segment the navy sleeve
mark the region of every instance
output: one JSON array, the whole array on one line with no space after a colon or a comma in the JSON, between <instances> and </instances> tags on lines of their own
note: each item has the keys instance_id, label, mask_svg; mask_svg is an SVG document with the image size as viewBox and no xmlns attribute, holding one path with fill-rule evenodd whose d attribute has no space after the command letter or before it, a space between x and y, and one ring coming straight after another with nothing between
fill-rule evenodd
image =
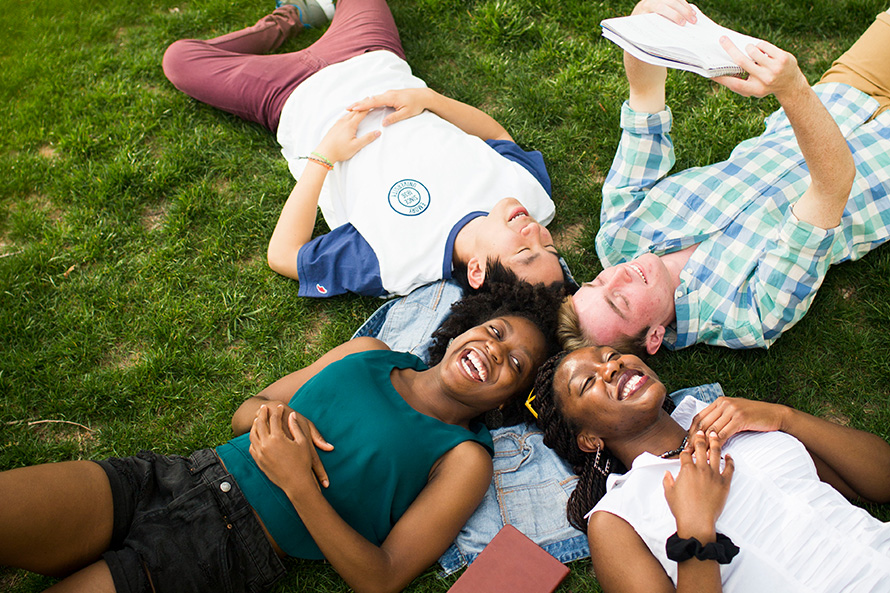
<instances>
[{"instance_id":1,"label":"navy sleeve","mask_svg":"<svg viewBox=\"0 0 890 593\"><path fill-rule=\"evenodd\" d=\"M485 142L497 152L506 158L519 164L531 173L538 181L545 190L548 195L552 197L551 181L545 165L542 153L539 151L525 151L519 147L516 143L506 140L486 140Z\"/></svg>"},{"instance_id":2,"label":"navy sleeve","mask_svg":"<svg viewBox=\"0 0 890 593\"><path fill-rule=\"evenodd\" d=\"M382 284L378 259L368 243L351 224L345 224L324 235L315 238L300 248L297 259L299 283L298 296L323 298L350 292L368 296L387 296Z\"/></svg>"}]
</instances>

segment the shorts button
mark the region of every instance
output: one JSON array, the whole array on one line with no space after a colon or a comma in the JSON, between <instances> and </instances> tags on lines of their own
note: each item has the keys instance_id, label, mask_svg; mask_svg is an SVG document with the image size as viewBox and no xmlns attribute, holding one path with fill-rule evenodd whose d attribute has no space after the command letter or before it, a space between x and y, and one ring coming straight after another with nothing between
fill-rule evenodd
<instances>
[{"instance_id":1,"label":"shorts button","mask_svg":"<svg viewBox=\"0 0 890 593\"><path fill-rule=\"evenodd\" d=\"M231 485L229 482L225 481L220 484L220 490L225 493L229 492L231 489Z\"/></svg>"}]
</instances>

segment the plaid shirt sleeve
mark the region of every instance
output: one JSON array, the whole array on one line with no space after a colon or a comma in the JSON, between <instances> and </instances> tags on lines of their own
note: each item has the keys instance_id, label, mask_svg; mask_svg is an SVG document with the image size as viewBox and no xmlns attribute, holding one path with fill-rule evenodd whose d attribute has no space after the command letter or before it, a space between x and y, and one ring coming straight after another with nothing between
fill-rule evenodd
<instances>
[{"instance_id":1,"label":"plaid shirt sleeve","mask_svg":"<svg viewBox=\"0 0 890 593\"><path fill-rule=\"evenodd\" d=\"M626 103L622 109L622 140L604 187L601 229L597 237L597 251L604 266L616 265L649 251L660 255L699 243L674 295L677 314L676 326L668 329L664 344L679 349L700 342L737 348L767 347L804 315L831 264L857 258L890 238L890 134L890 111L870 119L879 105L873 98L845 84L817 84L816 91L840 127L856 159L857 175L840 228L823 230L797 220L790 208L805 191L811 180L789 121L781 109L769 117L763 134L740 143L724 161L667 175L675 160L669 135L671 113L643 114L633 112Z\"/></svg>"},{"instance_id":2,"label":"plaid shirt sleeve","mask_svg":"<svg viewBox=\"0 0 890 593\"><path fill-rule=\"evenodd\" d=\"M634 112L626 100L622 107L621 118L622 137L610 170L603 187L600 227L596 242L598 256L605 267L633 258L647 242L634 234L620 232L627 218L635 213L651 188L670 171L675 161L673 144L669 135L672 119L670 109L652 114Z\"/></svg>"},{"instance_id":3,"label":"plaid shirt sleeve","mask_svg":"<svg viewBox=\"0 0 890 593\"><path fill-rule=\"evenodd\" d=\"M758 346L768 347L785 331L801 319L808 309L831 264L831 250L839 228L823 229L799 220L791 211L788 215L775 246L765 252L757 267L752 283L762 330L762 342Z\"/></svg>"}]
</instances>

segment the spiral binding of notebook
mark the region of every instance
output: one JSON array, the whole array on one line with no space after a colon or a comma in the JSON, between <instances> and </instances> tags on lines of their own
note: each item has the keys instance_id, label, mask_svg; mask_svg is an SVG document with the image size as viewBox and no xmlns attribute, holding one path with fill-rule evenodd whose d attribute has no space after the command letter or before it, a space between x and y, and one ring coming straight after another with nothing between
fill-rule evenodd
<instances>
[{"instance_id":1,"label":"spiral binding of notebook","mask_svg":"<svg viewBox=\"0 0 890 593\"><path fill-rule=\"evenodd\" d=\"M644 14L608 19L601 22L603 36L621 47L630 54L642 61L671 68L686 70L708 77L744 74L744 70L733 62L731 58L720 45L719 39L725 35L740 49L749 44L757 44L762 40L741 34L716 24L695 8L697 15L696 23L680 26L656 14Z\"/></svg>"}]
</instances>

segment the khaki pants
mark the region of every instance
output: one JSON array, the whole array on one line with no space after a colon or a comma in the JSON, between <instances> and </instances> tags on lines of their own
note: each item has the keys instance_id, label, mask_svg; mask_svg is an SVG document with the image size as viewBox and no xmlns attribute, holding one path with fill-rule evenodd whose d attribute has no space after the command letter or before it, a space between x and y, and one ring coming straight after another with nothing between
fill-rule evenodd
<instances>
[{"instance_id":1,"label":"khaki pants","mask_svg":"<svg viewBox=\"0 0 890 593\"><path fill-rule=\"evenodd\" d=\"M884 11L847 52L835 61L818 82L836 82L848 84L872 96L881 104L874 116L890 107L890 14Z\"/></svg>"}]
</instances>

